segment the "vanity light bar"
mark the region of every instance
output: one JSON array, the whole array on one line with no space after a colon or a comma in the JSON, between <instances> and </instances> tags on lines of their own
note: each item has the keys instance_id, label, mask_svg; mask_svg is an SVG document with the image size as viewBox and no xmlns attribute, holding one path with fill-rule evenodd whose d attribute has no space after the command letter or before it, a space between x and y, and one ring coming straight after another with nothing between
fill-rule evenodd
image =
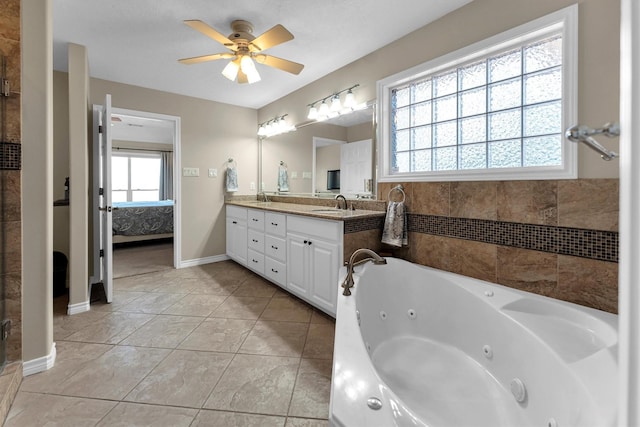
<instances>
[{"instance_id":1,"label":"vanity light bar","mask_svg":"<svg viewBox=\"0 0 640 427\"><path fill-rule=\"evenodd\" d=\"M258 125L258 130L257 135L260 137L265 138L292 131L296 130L296 126L288 124L285 118L288 114L285 114L281 116L277 116Z\"/></svg>"},{"instance_id":2,"label":"vanity light bar","mask_svg":"<svg viewBox=\"0 0 640 427\"><path fill-rule=\"evenodd\" d=\"M339 91L308 104L309 109L307 119L321 121L357 110L360 106L356 103L353 89L360 86L358 83L348 88ZM347 92L343 101L341 103L340 95L345 92Z\"/></svg>"}]
</instances>

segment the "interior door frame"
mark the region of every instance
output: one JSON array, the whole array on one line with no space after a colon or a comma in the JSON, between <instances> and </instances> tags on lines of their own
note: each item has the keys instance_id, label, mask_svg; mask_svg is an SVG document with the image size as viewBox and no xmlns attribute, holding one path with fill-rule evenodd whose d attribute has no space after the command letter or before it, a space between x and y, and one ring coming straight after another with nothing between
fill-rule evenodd
<instances>
[{"instance_id":1,"label":"interior door frame","mask_svg":"<svg viewBox=\"0 0 640 427\"><path fill-rule=\"evenodd\" d=\"M119 108L113 107L111 113L143 118L168 121L173 123L173 192L174 206L173 225L174 229L173 244L173 268L180 268L181 260L181 172L181 142L180 138L181 132L181 118L177 116L168 115L143 111Z\"/></svg>"}]
</instances>

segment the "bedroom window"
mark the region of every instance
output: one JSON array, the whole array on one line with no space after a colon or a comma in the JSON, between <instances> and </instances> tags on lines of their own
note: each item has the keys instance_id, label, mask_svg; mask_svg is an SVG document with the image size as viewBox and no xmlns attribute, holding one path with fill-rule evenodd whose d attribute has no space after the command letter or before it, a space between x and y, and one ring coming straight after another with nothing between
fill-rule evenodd
<instances>
[{"instance_id":1,"label":"bedroom window","mask_svg":"<svg viewBox=\"0 0 640 427\"><path fill-rule=\"evenodd\" d=\"M412 180L556 179L576 177L576 146L564 141L563 130L575 121L575 88L577 77L575 63L577 6L573 6L385 79L378 83L381 115L380 120L382 147L381 181Z\"/></svg>"},{"instance_id":2,"label":"bedroom window","mask_svg":"<svg viewBox=\"0 0 640 427\"><path fill-rule=\"evenodd\" d=\"M112 202L135 201L156 201L160 200L159 196L160 176L160 169L161 159L159 154L137 154L119 153L112 156Z\"/></svg>"}]
</instances>

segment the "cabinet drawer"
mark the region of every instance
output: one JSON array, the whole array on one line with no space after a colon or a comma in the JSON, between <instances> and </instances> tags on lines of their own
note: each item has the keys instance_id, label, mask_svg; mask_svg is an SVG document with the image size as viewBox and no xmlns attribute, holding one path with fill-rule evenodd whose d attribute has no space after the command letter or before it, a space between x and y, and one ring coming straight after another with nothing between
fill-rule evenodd
<instances>
[{"instance_id":1,"label":"cabinet drawer","mask_svg":"<svg viewBox=\"0 0 640 427\"><path fill-rule=\"evenodd\" d=\"M264 211L261 211L250 209L247 212L248 219L247 220L248 227L257 230L264 231Z\"/></svg>"},{"instance_id":2,"label":"cabinet drawer","mask_svg":"<svg viewBox=\"0 0 640 427\"><path fill-rule=\"evenodd\" d=\"M283 287L287 286L286 285L286 265L283 263L267 257L265 259L265 270L264 274L272 281Z\"/></svg>"},{"instance_id":3,"label":"cabinet drawer","mask_svg":"<svg viewBox=\"0 0 640 427\"><path fill-rule=\"evenodd\" d=\"M275 236L286 237L286 215L282 214L278 214L267 212L265 215L265 232Z\"/></svg>"},{"instance_id":4,"label":"cabinet drawer","mask_svg":"<svg viewBox=\"0 0 640 427\"><path fill-rule=\"evenodd\" d=\"M268 235L265 236L264 254L270 257L278 260L282 262L286 262L286 243L285 239L280 238Z\"/></svg>"},{"instance_id":5,"label":"cabinet drawer","mask_svg":"<svg viewBox=\"0 0 640 427\"><path fill-rule=\"evenodd\" d=\"M264 253L264 233L255 230L249 229L248 232L248 246L249 248L261 253Z\"/></svg>"},{"instance_id":6,"label":"cabinet drawer","mask_svg":"<svg viewBox=\"0 0 640 427\"><path fill-rule=\"evenodd\" d=\"M247 218L247 209L245 208L240 207L231 205L227 205L226 208L226 213L227 217L231 217L239 219L246 220Z\"/></svg>"},{"instance_id":7,"label":"cabinet drawer","mask_svg":"<svg viewBox=\"0 0 640 427\"><path fill-rule=\"evenodd\" d=\"M311 219L307 217L292 215L288 215L287 222L287 230L298 233L305 236L312 236L321 238L326 241L341 242L342 236L343 225L342 221L336 221L317 219Z\"/></svg>"},{"instance_id":8,"label":"cabinet drawer","mask_svg":"<svg viewBox=\"0 0 640 427\"><path fill-rule=\"evenodd\" d=\"M251 249L248 249L247 260L247 267L248 267L258 273L264 274L264 255Z\"/></svg>"}]
</instances>

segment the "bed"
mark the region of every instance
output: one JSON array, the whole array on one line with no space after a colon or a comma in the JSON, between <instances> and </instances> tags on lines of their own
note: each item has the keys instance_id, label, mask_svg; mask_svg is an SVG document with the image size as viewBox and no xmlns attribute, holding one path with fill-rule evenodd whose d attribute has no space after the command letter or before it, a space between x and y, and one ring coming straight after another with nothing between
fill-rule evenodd
<instances>
[{"instance_id":1,"label":"bed","mask_svg":"<svg viewBox=\"0 0 640 427\"><path fill-rule=\"evenodd\" d=\"M173 200L161 200L163 201L127 202L114 202L112 211L113 243L118 243L157 239L173 238L173 216L174 204Z\"/></svg>"}]
</instances>

